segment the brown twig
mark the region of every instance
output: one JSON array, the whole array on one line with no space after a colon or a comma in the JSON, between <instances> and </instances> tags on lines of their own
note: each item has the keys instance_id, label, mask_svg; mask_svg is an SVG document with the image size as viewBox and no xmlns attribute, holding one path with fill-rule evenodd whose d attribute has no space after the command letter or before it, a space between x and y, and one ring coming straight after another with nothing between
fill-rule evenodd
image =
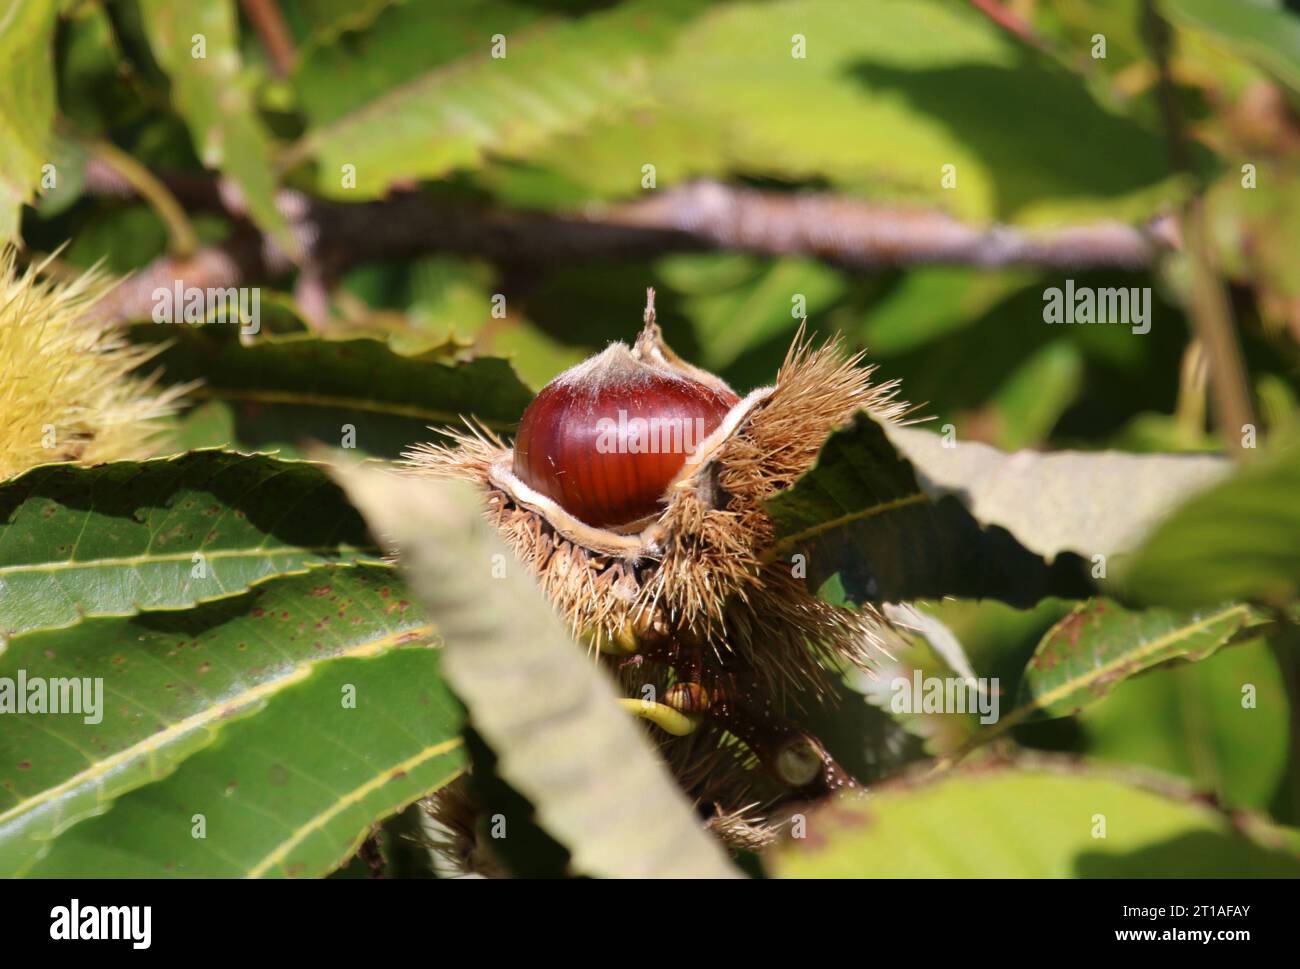
<instances>
[{"instance_id":1,"label":"brown twig","mask_svg":"<svg viewBox=\"0 0 1300 969\"><path fill-rule=\"evenodd\" d=\"M595 216L608 225L675 231L717 247L773 254L805 254L850 267L873 268L939 263L992 267L1027 265L1062 268L1102 265L1136 269L1148 265L1156 251L1175 240L1165 219L1141 229L1113 221L1034 232L1004 225L972 226L939 211L886 205L826 194L787 194L740 188L713 182L697 182L655 194L644 200L607 208Z\"/></svg>"},{"instance_id":2,"label":"brown twig","mask_svg":"<svg viewBox=\"0 0 1300 969\"><path fill-rule=\"evenodd\" d=\"M1202 200L1191 202L1185 217L1185 229L1193 270L1186 310L1207 357L1216 423L1231 453L1240 459L1249 455L1244 439L1248 427L1257 427L1246 368L1237 336L1229 294L1218 270L1210 242Z\"/></svg>"},{"instance_id":3,"label":"brown twig","mask_svg":"<svg viewBox=\"0 0 1300 969\"><path fill-rule=\"evenodd\" d=\"M643 199L560 214L504 210L461 202L436 201L418 192L398 193L388 199L350 204L317 199L296 190L280 190L276 200L307 256L306 262L325 284L359 262L406 257L437 250L474 255L517 266L637 259L667 252L715 249L741 250L771 255L804 254L850 268L866 269L935 263L994 267L1021 265L1060 268L1108 266L1135 269L1149 265L1160 250L1178 243L1172 220L1161 218L1142 228L1112 221L1032 232L1002 225L972 226L940 212L892 206L824 194L771 192L699 181L659 192ZM287 272L292 265L270 241L241 233L223 245L199 251L190 261L160 260L138 273L140 277L172 279L192 264L205 270L204 281L186 285L223 286L268 279ZM220 179L182 175L161 180L187 208L223 211L243 222L248 217L241 198ZM122 198L134 190L117 173L93 160L86 168L87 191ZM127 285L107 308L116 319L147 316L150 289Z\"/></svg>"},{"instance_id":4,"label":"brown twig","mask_svg":"<svg viewBox=\"0 0 1300 969\"><path fill-rule=\"evenodd\" d=\"M972 5L996 24L1014 35L1024 42L1040 50L1047 50L1048 46L1045 40L1035 32L1031 26L1022 20L1014 13L1003 6L999 0L970 0Z\"/></svg>"},{"instance_id":5,"label":"brown twig","mask_svg":"<svg viewBox=\"0 0 1300 969\"><path fill-rule=\"evenodd\" d=\"M183 258L191 256L199 246L197 236L182 207L166 186L132 156L106 141L97 141L86 145L92 155L90 164L107 170L119 182L123 189L144 198L153 208L167 228L170 251L173 256Z\"/></svg>"},{"instance_id":6,"label":"brown twig","mask_svg":"<svg viewBox=\"0 0 1300 969\"><path fill-rule=\"evenodd\" d=\"M1181 220L1192 270L1185 308L1207 357L1216 424L1232 454L1239 458L1248 454L1243 441L1247 426L1257 426L1246 372L1228 291L1216 264L1202 197L1198 195L1187 203ZM1179 113L1170 62L1172 32L1151 0L1145 0L1143 7L1143 31L1158 72L1157 96L1166 134L1171 167L1180 172L1189 172L1191 155L1187 135Z\"/></svg>"},{"instance_id":7,"label":"brown twig","mask_svg":"<svg viewBox=\"0 0 1300 969\"><path fill-rule=\"evenodd\" d=\"M286 77L292 72L295 61L295 53L292 38L279 6L274 0L242 0L242 5L249 20L258 34L265 48L277 75L282 78Z\"/></svg>"}]
</instances>

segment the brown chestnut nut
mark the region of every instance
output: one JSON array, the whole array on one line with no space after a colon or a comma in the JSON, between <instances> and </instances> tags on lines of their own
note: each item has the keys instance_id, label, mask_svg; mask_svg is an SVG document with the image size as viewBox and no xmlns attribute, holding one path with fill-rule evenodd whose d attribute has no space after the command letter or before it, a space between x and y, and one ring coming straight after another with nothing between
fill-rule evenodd
<instances>
[{"instance_id":1,"label":"brown chestnut nut","mask_svg":"<svg viewBox=\"0 0 1300 969\"><path fill-rule=\"evenodd\" d=\"M665 367L637 358L627 347L617 343L592 359L565 372L543 388L522 416L513 454L513 475L584 523L597 528L620 528L655 514L667 488L702 442L718 427L739 397L723 387L711 387Z\"/></svg>"}]
</instances>

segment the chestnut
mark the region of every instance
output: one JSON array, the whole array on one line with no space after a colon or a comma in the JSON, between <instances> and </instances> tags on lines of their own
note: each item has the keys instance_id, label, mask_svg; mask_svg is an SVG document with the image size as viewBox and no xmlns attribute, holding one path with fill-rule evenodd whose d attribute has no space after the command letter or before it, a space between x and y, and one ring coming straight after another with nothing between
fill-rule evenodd
<instances>
[{"instance_id":1,"label":"chestnut","mask_svg":"<svg viewBox=\"0 0 1300 969\"><path fill-rule=\"evenodd\" d=\"M635 358L623 345L614 345L602 354L561 374L542 389L523 414L513 452L513 474L528 486L551 499L580 521L595 527L615 529L629 526L657 513L667 487L740 399L727 388L716 388Z\"/></svg>"}]
</instances>

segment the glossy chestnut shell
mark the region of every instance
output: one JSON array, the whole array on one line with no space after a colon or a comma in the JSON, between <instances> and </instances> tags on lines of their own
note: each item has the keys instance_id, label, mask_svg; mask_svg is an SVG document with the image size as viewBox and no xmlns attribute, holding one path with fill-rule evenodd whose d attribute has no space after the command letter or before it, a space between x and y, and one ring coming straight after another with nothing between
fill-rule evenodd
<instances>
[{"instance_id":1,"label":"glossy chestnut shell","mask_svg":"<svg viewBox=\"0 0 1300 969\"><path fill-rule=\"evenodd\" d=\"M514 448L513 474L527 485L546 496L582 522L599 528L618 528L657 513L664 492L703 438L716 429L739 398L734 393L716 389L675 373L638 363L616 361L616 366L599 369L579 367L560 376L542 389L523 414Z\"/></svg>"}]
</instances>

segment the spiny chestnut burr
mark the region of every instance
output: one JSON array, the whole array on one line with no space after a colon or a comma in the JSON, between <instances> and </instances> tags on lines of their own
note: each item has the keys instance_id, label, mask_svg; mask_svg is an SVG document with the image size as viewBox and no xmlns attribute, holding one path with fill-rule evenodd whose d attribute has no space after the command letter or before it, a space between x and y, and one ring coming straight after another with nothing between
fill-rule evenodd
<instances>
[{"instance_id":1,"label":"spiny chestnut burr","mask_svg":"<svg viewBox=\"0 0 1300 969\"><path fill-rule=\"evenodd\" d=\"M867 668L891 629L873 605L850 609L822 600L795 569L768 502L813 467L827 436L864 408L883 421L897 421L908 413L890 385L874 386L860 356L843 356L838 340L817 348L798 335L773 384L739 397L723 380L679 358L663 340L650 300L643 329L632 345L617 343L548 384L525 412L514 446L483 428L447 432L450 443L420 445L406 455L409 473L468 479L482 489L486 514L581 641L615 671L630 709L654 723L670 767L689 796L714 812L708 825L733 844L754 847L771 838L774 799L832 789L846 782L829 754L789 722L785 708L828 692L828 672L846 662Z\"/></svg>"},{"instance_id":2,"label":"spiny chestnut burr","mask_svg":"<svg viewBox=\"0 0 1300 969\"><path fill-rule=\"evenodd\" d=\"M654 318L652 294L643 328L632 345L618 342L549 383L526 410L514 446L483 429L447 433L452 443L420 446L406 455L412 473L469 479L484 489L485 510L577 635L594 644L619 643L618 654L636 651L646 629L660 639L688 639L710 655L755 667L760 678L770 685L819 690L825 681L818 657L835 652L866 664L876 618L869 610L845 610L820 600L790 568L768 512L768 501L812 467L827 436L864 407L886 421L906 413L890 385L874 386L859 356L844 358L837 340L817 349L798 337L773 384L739 397L721 378L683 360L666 344Z\"/></svg>"},{"instance_id":3,"label":"spiny chestnut burr","mask_svg":"<svg viewBox=\"0 0 1300 969\"><path fill-rule=\"evenodd\" d=\"M600 355L564 373L543 388L522 416L513 454L513 472L520 481L549 498L579 520L594 527L617 529L662 511L661 499L688 459L717 428L739 397L724 387L715 388L637 358L624 345L616 344Z\"/></svg>"}]
</instances>

